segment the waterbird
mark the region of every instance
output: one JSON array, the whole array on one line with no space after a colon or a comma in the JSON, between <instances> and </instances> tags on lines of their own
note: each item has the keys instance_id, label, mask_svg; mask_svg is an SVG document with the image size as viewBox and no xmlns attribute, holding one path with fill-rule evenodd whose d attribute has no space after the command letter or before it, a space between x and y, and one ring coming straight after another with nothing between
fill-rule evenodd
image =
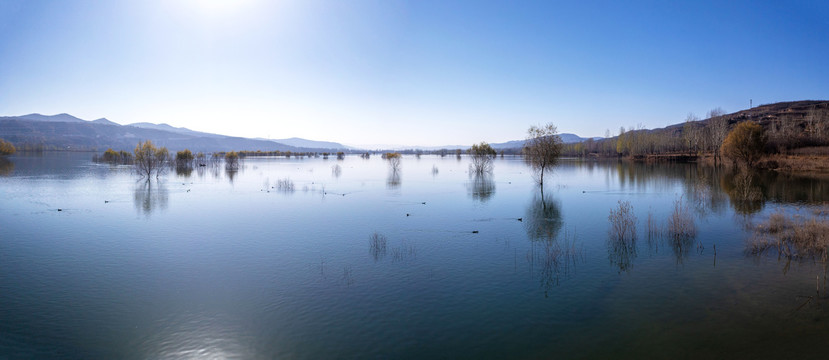
<instances>
[{"instance_id":1,"label":"waterbird","mask_svg":"<svg viewBox=\"0 0 829 360\"><path fill-rule=\"evenodd\" d=\"M523 218L517 218L518 221L521 222L523 221Z\"/></svg>"},{"instance_id":2,"label":"waterbird","mask_svg":"<svg viewBox=\"0 0 829 360\"><path fill-rule=\"evenodd\" d=\"M477 230L473 230L472 233L475 234L479 233L479 231Z\"/></svg>"},{"instance_id":3,"label":"waterbird","mask_svg":"<svg viewBox=\"0 0 829 360\"><path fill-rule=\"evenodd\" d=\"M63 210L60 208L58 208L57 211L59 211L59 212Z\"/></svg>"}]
</instances>

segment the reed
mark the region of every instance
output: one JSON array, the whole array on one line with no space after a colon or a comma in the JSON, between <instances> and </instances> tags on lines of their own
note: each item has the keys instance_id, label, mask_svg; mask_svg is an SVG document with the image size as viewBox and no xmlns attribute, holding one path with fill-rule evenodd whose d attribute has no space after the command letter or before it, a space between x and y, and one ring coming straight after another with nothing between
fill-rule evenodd
<instances>
[{"instance_id":1,"label":"reed","mask_svg":"<svg viewBox=\"0 0 829 360\"><path fill-rule=\"evenodd\" d=\"M377 232L374 232L369 238L370 248L370 252L374 259L378 260L386 255L387 249L387 237Z\"/></svg>"},{"instance_id":2,"label":"reed","mask_svg":"<svg viewBox=\"0 0 829 360\"><path fill-rule=\"evenodd\" d=\"M829 218L819 215L806 218L798 215L788 216L780 211L770 215L768 220L755 226L753 235L748 239L746 252L753 255L761 255L767 251L772 250L777 251L779 256L789 259L804 259L815 258L824 261L829 260Z\"/></svg>"},{"instance_id":3,"label":"reed","mask_svg":"<svg viewBox=\"0 0 829 360\"><path fill-rule=\"evenodd\" d=\"M293 182L293 181L288 178L283 178L285 179L279 179L277 183L277 188L279 191L288 192L292 192L295 190L295 186Z\"/></svg>"},{"instance_id":4,"label":"reed","mask_svg":"<svg viewBox=\"0 0 829 360\"><path fill-rule=\"evenodd\" d=\"M637 219L629 202L620 200L618 202L618 207L610 210L610 214L608 218L611 224L610 233L609 235L611 239L618 240L635 240L636 236L636 227Z\"/></svg>"},{"instance_id":5,"label":"reed","mask_svg":"<svg viewBox=\"0 0 829 360\"><path fill-rule=\"evenodd\" d=\"M682 196L674 202L674 208L667 222L667 235L675 239L688 239L696 237L696 227L693 215L687 205L683 203Z\"/></svg>"}]
</instances>

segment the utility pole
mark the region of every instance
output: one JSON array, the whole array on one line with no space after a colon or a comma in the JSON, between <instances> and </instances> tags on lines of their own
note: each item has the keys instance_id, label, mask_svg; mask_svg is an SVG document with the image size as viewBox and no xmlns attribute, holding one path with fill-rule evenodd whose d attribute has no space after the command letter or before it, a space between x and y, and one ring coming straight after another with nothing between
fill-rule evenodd
<instances>
[{"instance_id":1,"label":"utility pole","mask_svg":"<svg viewBox=\"0 0 829 360\"><path fill-rule=\"evenodd\" d=\"M753 108L753 99L750 99L750 107L749 109Z\"/></svg>"}]
</instances>

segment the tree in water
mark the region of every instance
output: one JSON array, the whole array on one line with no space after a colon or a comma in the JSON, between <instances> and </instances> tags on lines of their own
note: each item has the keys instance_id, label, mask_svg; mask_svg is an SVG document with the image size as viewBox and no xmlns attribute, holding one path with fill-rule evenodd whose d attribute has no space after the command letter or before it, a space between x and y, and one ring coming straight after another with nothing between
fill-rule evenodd
<instances>
[{"instance_id":1,"label":"tree in water","mask_svg":"<svg viewBox=\"0 0 829 360\"><path fill-rule=\"evenodd\" d=\"M467 152L470 156L472 161L471 168L472 172L479 174L491 173L493 169L492 161L497 154L495 150L486 142L482 142L479 144L474 144Z\"/></svg>"},{"instance_id":2,"label":"tree in water","mask_svg":"<svg viewBox=\"0 0 829 360\"><path fill-rule=\"evenodd\" d=\"M230 151L232 152L228 152L225 156L225 165L227 170L237 170L239 166L239 154L234 151Z\"/></svg>"},{"instance_id":3,"label":"tree in water","mask_svg":"<svg viewBox=\"0 0 829 360\"><path fill-rule=\"evenodd\" d=\"M164 147L157 148L150 140L147 140L143 143L139 143L134 150L136 171L143 177L147 177L149 179L153 174L157 177L165 171L169 162L169 151Z\"/></svg>"},{"instance_id":4,"label":"tree in water","mask_svg":"<svg viewBox=\"0 0 829 360\"><path fill-rule=\"evenodd\" d=\"M557 133L557 128L551 123L542 127L536 126L531 126L528 131L528 135L523 149L524 159L535 171L538 176L538 182L541 187L543 193L544 173L552 170L557 163L562 151L563 145L561 138Z\"/></svg>"},{"instance_id":5,"label":"tree in water","mask_svg":"<svg viewBox=\"0 0 829 360\"><path fill-rule=\"evenodd\" d=\"M16 151L16 150L12 143L6 141L2 139L0 139L0 156L13 155Z\"/></svg>"}]
</instances>

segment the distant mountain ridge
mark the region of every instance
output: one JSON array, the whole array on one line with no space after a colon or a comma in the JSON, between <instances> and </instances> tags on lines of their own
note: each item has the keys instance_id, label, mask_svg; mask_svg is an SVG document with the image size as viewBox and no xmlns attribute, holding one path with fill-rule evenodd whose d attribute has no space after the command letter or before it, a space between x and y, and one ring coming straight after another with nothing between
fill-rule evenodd
<instances>
[{"instance_id":1,"label":"distant mountain ridge","mask_svg":"<svg viewBox=\"0 0 829 360\"><path fill-rule=\"evenodd\" d=\"M131 151L139 141L148 140L172 150L187 149L198 152L246 150L309 152L354 151L365 151L356 147L348 146L336 142L311 140L294 137L281 139L245 138L196 131L183 127L175 127L164 123L158 124L143 122L121 125L104 118L89 121L64 113L53 115L45 115L35 113L19 116L0 116L0 137L17 144L45 144L49 149L70 150L93 150L100 151L108 148ZM411 146L390 146L385 149L419 150L468 149L472 144L464 146L452 145L433 147ZM523 147L525 140L515 140L506 142L489 144L497 150L518 149ZM559 135L564 143L574 143L588 140L573 134L564 133Z\"/></svg>"},{"instance_id":2,"label":"distant mountain ridge","mask_svg":"<svg viewBox=\"0 0 829 360\"><path fill-rule=\"evenodd\" d=\"M178 128L165 124L140 123L121 125L104 118L91 121L81 119L68 114L63 113L55 115L29 114L18 116L0 116L0 137L17 145L42 145L47 149L57 150L100 151L108 148L131 151L141 141L150 140L160 146L164 146L173 151L188 149L195 152L203 152L247 150L307 152L322 152L332 150L328 148L309 148L288 145L273 141L252 139L200 132L184 128Z\"/></svg>"},{"instance_id":3,"label":"distant mountain ridge","mask_svg":"<svg viewBox=\"0 0 829 360\"><path fill-rule=\"evenodd\" d=\"M493 148L497 150L504 149L513 149L522 148L527 140L515 140L502 143L496 143L490 144ZM568 133L558 134L564 144L577 143L585 141L592 139L597 140L603 138L584 138L574 134Z\"/></svg>"},{"instance_id":4,"label":"distant mountain ridge","mask_svg":"<svg viewBox=\"0 0 829 360\"><path fill-rule=\"evenodd\" d=\"M320 141L310 140L294 137L290 138L282 139L273 139L267 141L272 141L283 144L297 147L310 148L323 148L337 150L358 150L357 148L344 145L336 142Z\"/></svg>"}]
</instances>

